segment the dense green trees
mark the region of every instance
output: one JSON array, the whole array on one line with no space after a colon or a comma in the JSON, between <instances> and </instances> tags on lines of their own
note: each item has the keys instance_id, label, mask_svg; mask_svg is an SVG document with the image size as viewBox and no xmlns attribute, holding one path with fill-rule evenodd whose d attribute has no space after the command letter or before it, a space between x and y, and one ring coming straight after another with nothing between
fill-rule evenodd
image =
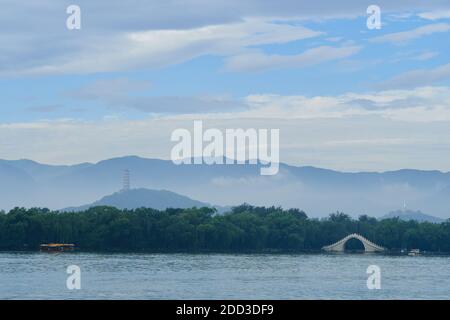
<instances>
[{"instance_id":1,"label":"dense green trees","mask_svg":"<svg viewBox=\"0 0 450 320\"><path fill-rule=\"evenodd\" d=\"M213 209L205 208L155 210L145 208L133 210L120 210L109 207L95 207L83 212L71 213L54 212L47 209L31 209L15 208L8 213L0 212L0 250L35 250L43 243L73 243L83 250L172 252L179 251L253 252L272 251L295 252L311 250L318 250L323 246L334 242L351 233L360 233L376 243L391 249L418 248L422 250L440 252L450 252L450 220L440 224L407 222L396 219L379 220L366 216L360 216L358 220L351 219L348 215L337 212L324 219L311 219L302 211L295 209L285 210L273 207L268 208L242 205L232 209L228 214L217 215Z\"/></svg>"}]
</instances>

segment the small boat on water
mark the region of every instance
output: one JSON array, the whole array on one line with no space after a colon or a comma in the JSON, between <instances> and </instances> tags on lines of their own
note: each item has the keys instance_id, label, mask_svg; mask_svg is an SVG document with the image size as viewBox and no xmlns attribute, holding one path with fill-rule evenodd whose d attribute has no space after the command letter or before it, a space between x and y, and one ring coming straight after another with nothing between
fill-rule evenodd
<instances>
[{"instance_id":1,"label":"small boat on water","mask_svg":"<svg viewBox=\"0 0 450 320\"><path fill-rule=\"evenodd\" d=\"M54 243L51 243L47 244L41 244L40 247L40 251L43 252L61 252L74 251L75 249L75 245L73 244L64 244Z\"/></svg>"},{"instance_id":2,"label":"small boat on water","mask_svg":"<svg viewBox=\"0 0 450 320\"><path fill-rule=\"evenodd\" d=\"M420 250L418 249L412 249L408 252L408 256L416 256L420 255Z\"/></svg>"}]
</instances>

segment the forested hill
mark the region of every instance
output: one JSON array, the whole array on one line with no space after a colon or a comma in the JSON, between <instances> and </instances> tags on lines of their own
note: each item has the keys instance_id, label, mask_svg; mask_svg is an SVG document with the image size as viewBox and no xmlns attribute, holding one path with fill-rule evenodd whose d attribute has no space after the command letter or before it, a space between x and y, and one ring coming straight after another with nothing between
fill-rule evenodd
<instances>
[{"instance_id":1,"label":"forested hill","mask_svg":"<svg viewBox=\"0 0 450 320\"><path fill-rule=\"evenodd\" d=\"M332 243L351 233L358 232L372 241L389 249L416 248L427 251L442 252L450 252L450 221L436 224L426 222L404 221L397 218L381 220L362 215L357 221L342 213L335 213L324 219L311 219L302 211L295 209L285 210L273 207L253 207L246 204L233 208L230 212L223 215L215 214L215 210L210 208L168 209L161 211L151 209L121 210L110 207L96 207L80 212L54 212L47 209L26 209L16 208L7 213L0 213L0 250L35 250L43 243L75 243L81 250L104 251L192 252L299 252L313 250L319 250L324 246Z\"/></svg>"},{"instance_id":2,"label":"forested hill","mask_svg":"<svg viewBox=\"0 0 450 320\"><path fill-rule=\"evenodd\" d=\"M104 197L94 203L78 207L72 207L64 209L63 211L81 211L86 210L92 207L105 206L115 207L119 209L134 209L144 207L162 210L169 208L181 208L204 207L211 207L211 205L166 190L151 190L143 188L139 188L115 193Z\"/></svg>"},{"instance_id":3,"label":"forested hill","mask_svg":"<svg viewBox=\"0 0 450 320\"><path fill-rule=\"evenodd\" d=\"M425 214L420 211L404 210L399 210L391 212L390 213L380 218L383 219L395 218L397 217L402 220L408 221L409 220L414 220L420 222L426 222L424 221L435 223L440 223L445 221L446 220L440 218Z\"/></svg>"}]
</instances>

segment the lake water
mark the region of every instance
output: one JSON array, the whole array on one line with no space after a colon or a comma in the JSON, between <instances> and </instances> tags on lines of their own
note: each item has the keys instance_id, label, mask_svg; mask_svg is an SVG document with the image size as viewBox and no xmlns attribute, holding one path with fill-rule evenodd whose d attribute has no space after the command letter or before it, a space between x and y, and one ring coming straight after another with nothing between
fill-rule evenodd
<instances>
[{"instance_id":1,"label":"lake water","mask_svg":"<svg viewBox=\"0 0 450 320\"><path fill-rule=\"evenodd\" d=\"M184 254L110 254L76 253L50 254L44 253L0 253L0 299L450 299L450 257L419 256L415 257L360 254L314 254L280 255ZM81 290L67 290L66 283L67 275L66 270L69 265L78 265L81 270ZM366 282L369 275L366 272L369 265L378 265L381 270L381 290L368 290Z\"/></svg>"}]
</instances>

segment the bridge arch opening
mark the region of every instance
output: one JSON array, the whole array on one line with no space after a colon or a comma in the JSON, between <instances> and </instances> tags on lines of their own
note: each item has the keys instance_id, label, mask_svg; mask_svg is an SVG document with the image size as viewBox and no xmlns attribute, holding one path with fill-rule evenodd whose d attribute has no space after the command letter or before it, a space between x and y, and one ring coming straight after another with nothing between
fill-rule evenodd
<instances>
[{"instance_id":1,"label":"bridge arch opening","mask_svg":"<svg viewBox=\"0 0 450 320\"><path fill-rule=\"evenodd\" d=\"M360 239L354 238L349 238L344 245L344 251L357 252L363 252L365 251L365 247L363 243Z\"/></svg>"}]
</instances>

